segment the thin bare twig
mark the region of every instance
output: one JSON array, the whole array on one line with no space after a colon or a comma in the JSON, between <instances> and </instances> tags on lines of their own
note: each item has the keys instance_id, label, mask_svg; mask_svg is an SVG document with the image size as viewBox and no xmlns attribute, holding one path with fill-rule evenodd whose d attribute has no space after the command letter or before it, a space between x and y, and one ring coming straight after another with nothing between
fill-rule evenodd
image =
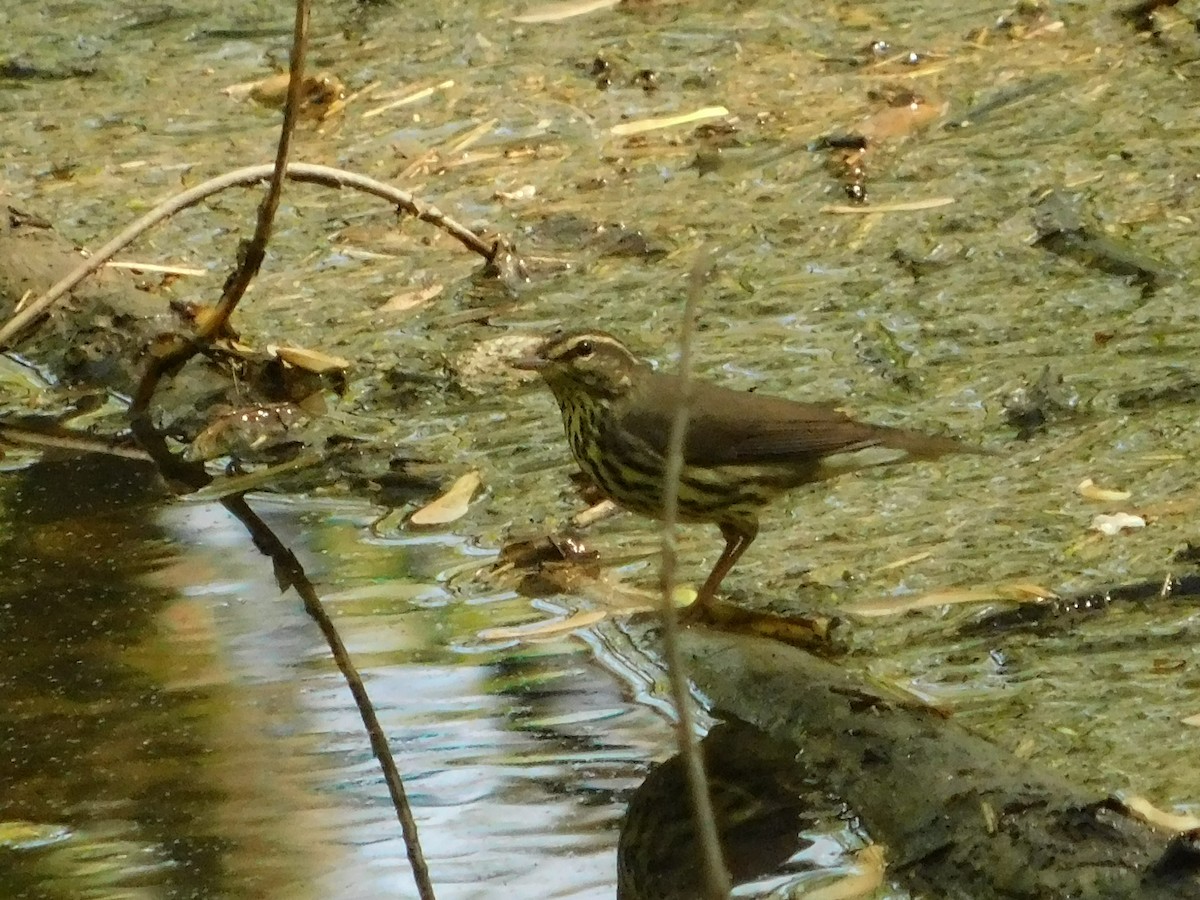
<instances>
[{"instance_id":1,"label":"thin bare twig","mask_svg":"<svg viewBox=\"0 0 1200 900\"><path fill-rule=\"evenodd\" d=\"M687 779L692 809L706 875L705 887L709 900L725 900L731 895L731 881L724 862L702 757L696 739L691 694L679 644L679 624L673 600L677 560L676 529L679 484L683 466L683 446L689 412L687 403L691 374L691 342L697 304L713 262L713 248L701 248L691 270L680 338L679 370L681 403L675 412L669 437L664 498L661 611L664 651L670 684L677 715L677 740Z\"/></svg>"},{"instance_id":2,"label":"thin bare twig","mask_svg":"<svg viewBox=\"0 0 1200 900\"><path fill-rule=\"evenodd\" d=\"M9 348L14 337L44 315L51 305L104 265L118 253L160 222L231 187L251 187L272 176L275 168L272 163L238 169L206 181L163 202L137 220L99 249L42 295L28 303L0 329L0 350ZM303 163L288 163L285 177L294 181L317 184L337 189L348 187L376 196L393 204L415 218L441 228L473 252L491 263L497 252L496 244L486 242L465 226L442 213L437 207L419 200L412 194L366 176L332 167Z\"/></svg>"},{"instance_id":3,"label":"thin bare twig","mask_svg":"<svg viewBox=\"0 0 1200 900\"><path fill-rule=\"evenodd\" d=\"M310 0L297 0L289 67L289 82L275 161L266 194L259 207L255 231L239 256L234 272L228 278L214 314L203 319L197 330L199 339L207 342L223 330L230 316L251 282L260 270L271 235L282 192L291 144L300 107L307 47Z\"/></svg>"},{"instance_id":4,"label":"thin bare twig","mask_svg":"<svg viewBox=\"0 0 1200 900\"><path fill-rule=\"evenodd\" d=\"M40 427L29 427L0 421L0 442L7 442L18 445L69 450L82 453L100 454L140 461L150 461L149 455L139 448L118 443L116 439L71 431L55 425Z\"/></svg>"},{"instance_id":5,"label":"thin bare twig","mask_svg":"<svg viewBox=\"0 0 1200 900\"><path fill-rule=\"evenodd\" d=\"M235 268L224 284L222 295L211 315L197 319L196 334L189 336L173 335L148 355L146 367L133 398L130 413L135 418L144 415L163 375L180 369L187 361L226 329L230 317L261 267L271 235L282 192L292 137L299 114L304 77L310 0L297 0L290 57L288 86L276 156L265 195L259 206L255 230L250 240L240 245Z\"/></svg>"},{"instance_id":6,"label":"thin bare twig","mask_svg":"<svg viewBox=\"0 0 1200 900\"><path fill-rule=\"evenodd\" d=\"M380 767L399 821L421 900L436 900L429 874L417 836L417 828L402 780L366 688L337 630L297 557L253 510L242 494L221 497L220 502L245 526L258 550L272 560L277 583L282 591L293 587L302 599L307 614L316 621L329 647L333 658L352 694ZM183 460L170 452L164 439L144 416L133 420L132 429L137 442L154 461L164 479L178 492L195 492L214 482L203 463Z\"/></svg>"}]
</instances>

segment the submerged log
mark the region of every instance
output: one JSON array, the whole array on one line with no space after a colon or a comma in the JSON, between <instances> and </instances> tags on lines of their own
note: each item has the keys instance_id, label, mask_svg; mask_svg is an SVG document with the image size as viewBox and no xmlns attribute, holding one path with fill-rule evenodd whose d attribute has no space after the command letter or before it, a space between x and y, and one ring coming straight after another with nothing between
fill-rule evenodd
<instances>
[{"instance_id":1,"label":"submerged log","mask_svg":"<svg viewBox=\"0 0 1200 900\"><path fill-rule=\"evenodd\" d=\"M715 709L752 724L797 748L797 758L826 789L848 802L876 841L886 846L889 872L913 889L941 898L1053 898L1144 900L1200 898L1200 854L1195 835L1167 835L1126 814L1118 802L1094 794L997 747L934 710L897 697L832 664L772 641L690 628L682 637L690 676Z\"/></svg>"}]
</instances>

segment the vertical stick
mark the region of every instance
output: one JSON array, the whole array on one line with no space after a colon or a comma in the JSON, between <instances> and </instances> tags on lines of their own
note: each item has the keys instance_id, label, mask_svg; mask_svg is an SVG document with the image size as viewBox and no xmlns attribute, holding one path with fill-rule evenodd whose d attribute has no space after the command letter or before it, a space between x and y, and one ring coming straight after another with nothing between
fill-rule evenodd
<instances>
[{"instance_id":1,"label":"vertical stick","mask_svg":"<svg viewBox=\"0 0 1200 900\"><path fill-rule=\"evenodd\" d=\"M688 410L686 400L679 405L672 420L665 477L663 543L661 578L662 595L660 611L662 620L664 652L673 699L677 714L677 737L679 752L684 764L693 814L706 876L705 890L708 900L727 900L731 891L731 882L723 858L702 758L696 739L692 698L679 644L679 622L673 602L677 566L676 528L679 483L683 465L683 444L687 426ZM682 398L688 397L691 374L691 340L698 301L713 265L714 248L704 247L699 252L690 272L680 339L679 372Z\"/></svg>"}]
</instances>

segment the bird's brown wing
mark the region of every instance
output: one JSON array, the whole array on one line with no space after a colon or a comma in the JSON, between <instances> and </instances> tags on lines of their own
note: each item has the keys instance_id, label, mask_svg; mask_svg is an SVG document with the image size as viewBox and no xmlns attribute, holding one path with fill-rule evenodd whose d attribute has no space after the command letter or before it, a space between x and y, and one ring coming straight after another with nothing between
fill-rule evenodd
<instances>
[{"instance_id":1,"label":"bird's brown wing","mask_svg":"<svg viewBox=\"0 0 1200 900\"><path fill-rule=\"evenodd\" d=\"M852 451L878 445L904 447L889 439L898 434L915 434L854 421L830 404L803 403L754 393L733 391L702 382L691 382L689 393L689 421L683 449L687 464L704 466L815 462L830 454ZM620 414L622 429L664 456L673 418L682 396L677 377L657 374L646 379L638 396L632 397Z\"/></svg>"}]
</instances>

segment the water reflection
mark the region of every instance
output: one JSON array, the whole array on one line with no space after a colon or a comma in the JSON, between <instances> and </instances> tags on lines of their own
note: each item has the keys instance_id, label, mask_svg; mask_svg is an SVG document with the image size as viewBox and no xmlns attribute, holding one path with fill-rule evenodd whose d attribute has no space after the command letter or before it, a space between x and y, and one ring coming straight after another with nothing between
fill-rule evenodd
<instances>
[{"instance_id":1,"label":"water reflection","mask_svg":"<svg viewBox=\"0 0 1200 900\"><path fill-rule=\"evenodd\" d=\"M155 492L147 468L97 457L59 460L8 474L0 486L0 505L7 515L0 540L0 564L8 575L0 587L0 647L4 648L0 700L7 715L0 741L3 824L17 827L17 837L4 842L6 895L81 897L115 884L137 885L149 878L171 887L186 867L204 873L217 860L205 843L202 811L213 788L194 778L189 764L204 742L187 696L170 694L134 662L127 651L148 641L166 596L138 586L138 579L162 556L161 534L147 513ZM54 836L31 844L20 836L29 833Z\"/></svg>"},{"instance_id":2,"label":"water reflection","mask_svg":"<svg viewBox=\"0 0 1200 900\"><path fill-rule=\"evenodd\" d=\"M792 856L814 843L801 830L813 822L811 790L804 785L800 768L795 761L796 750L741 722L724 722L712 728L701 743L719 835L728 868L735 886L778 872ZM698 856L696 830L692 822L684 766L677 755L656 766L632 796L622 825L618 853L618 900L688 900L703 896L703 870Z\"/></svg>"},{"instance_id":3,"label":"water reflection","mask_svg":"<svg viewBox=\"0 0 1200 900\"><path fill-rule=\"evenodd\" d=\"M123 460L89 457L35 465L9 473L0 486L0 563L10 576L0 588L0 701L6 711L0 744L0 895L16 897L169 897L359 898L415 896L399 831L355 709L319 635L293 594L279 595L268 563L249 546L243 529L219 507L165 501L152 474ZM438 583L436 574L478 554L459 540L363 542L368 510L279 503L257 507L308 566L359 664L410 790L439 897L612 897L620 802L670 733L659 715L628 700L624 688L595 664L586 646L572 639L493 651L474 639L480 629L527 615L527 602L506 596L462 598Z\"/></svg>"}]
</instances>

